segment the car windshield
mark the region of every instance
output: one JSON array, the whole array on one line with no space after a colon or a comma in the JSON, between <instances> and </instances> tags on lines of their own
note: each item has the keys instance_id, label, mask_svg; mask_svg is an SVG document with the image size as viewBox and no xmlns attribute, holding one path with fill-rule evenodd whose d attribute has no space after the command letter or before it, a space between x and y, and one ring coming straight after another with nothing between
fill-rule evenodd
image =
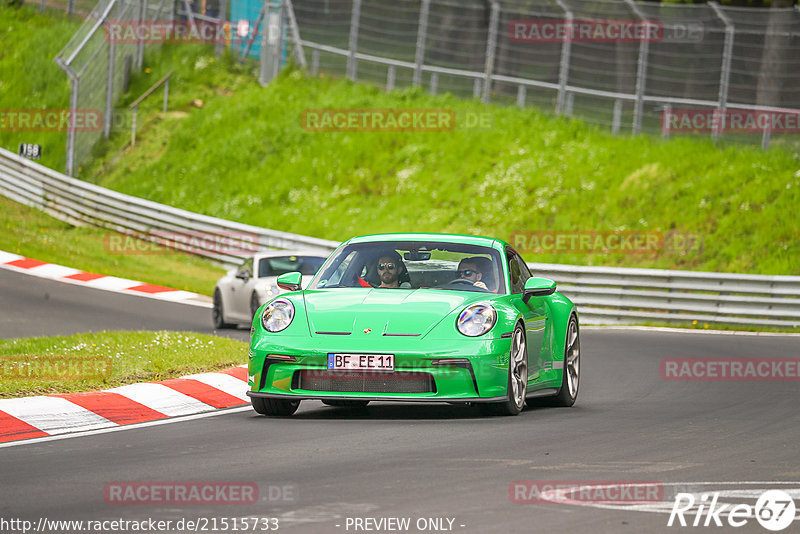
<instances>
[{"instance_id":1,"label":"car windshield","mask_svg":"<svg viewBox=\"0 0 800 534\"><path fill-rule=\"evenodd\" d=\"M258 278L264 277L277 276L290 272L300 272L304 275L314 275L326 259L325 258L314 256L284 256L280 257L263 258L259 261Z\"/></svg>"},{"instance_id":2,"label":"car windshield","mask_svg":"<svg viewBox=\"0 0 800 534\"><path fill-rule=\"evenodd\" d=\"M434 289L489 292L505 294L505 282L500 255L495 249L483 246L429 241L393 241L387 242L354 243L341 248L327 261L313 281L309 289L360 287L411 289L429 288Z\"/></svg>"}]
</instances>

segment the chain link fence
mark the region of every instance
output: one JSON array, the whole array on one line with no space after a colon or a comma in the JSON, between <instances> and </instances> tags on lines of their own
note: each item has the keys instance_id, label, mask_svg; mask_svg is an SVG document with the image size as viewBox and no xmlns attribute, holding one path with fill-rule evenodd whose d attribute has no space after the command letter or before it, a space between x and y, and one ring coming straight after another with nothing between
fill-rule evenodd
<instances>
[{"instance_id":1,"label":"chain link fence","mask_svg":"<svg viewBox=\"0 0 800 534\"><path fill-rule=\"evenodd\" d=\"M140 69L145 48L159 46L158 42L115 42L107 38L107 22L139 24L143 21L184 23L194 29L199 24L226 25L228 40L216 43L218 54L225 45L241 58L260 58L259 81L267 84L292 55L313 74L324 73L377 84L390 89L419 85L432 93L447 92L458 96L540 108L608 127L613 133L689 134L769 146L771 142L800 146L800 7L770 9L723 7L717 4L675 4L612 0L393 0L127 0L99 0L80 29L55 59L71 80L71 110L92 109L103 111L103 128L92 131L68 131L66 173L72 175L102 135L109 136L116 98L124 91L131 71ZM82 0L67 0L73 11Z\"/></svg>"},{"instance_id":2,"label":"chain link fence","mask_svg":"<svg viewBox=\"0 0 800 534\"><path fill-rule=\"evenodd\" d=\"M772 135L781 134L785 143L798 143L800 103L800 9L722 7L717 4L678 4L639 2L631 0L546 0L510 1L396 0L390 3L367 0L295 0L295 9L303 46L311 52L310 69L392 88L417 84L431 91L539 107L608 127L614 132L647 133L664 135L700 133L714 137L756 143L768 148Z\"/></svg>"}]
</instances>

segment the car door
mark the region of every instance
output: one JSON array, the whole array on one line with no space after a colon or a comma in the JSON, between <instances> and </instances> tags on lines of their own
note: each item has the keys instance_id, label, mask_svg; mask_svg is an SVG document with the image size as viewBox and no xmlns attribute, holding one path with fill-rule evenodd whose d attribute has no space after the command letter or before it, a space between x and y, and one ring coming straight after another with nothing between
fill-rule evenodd
<instances>
[{"instance_id":1,"label":"car door","mask_svg":"<svg viewBox=\"0 0 800 534\"><path fill-rule=\"evenodd\" d=\"M525 321L526 333L526 345L528 361L528 384L538 381L544 369L546 356L542 354L542 346L545 334L547 307L543 297L531 297L526 304L522 299L522 294L525 282L532 276L526 264L516 251L508 246L506 253L514 305L522 312Z\"/></svg>"},{"instance_id":2,"label":"car door","mask_svg":"<svg viewBox=\"0 0 800 534\"><path fill-rule=\"evenodd\" d=\"M229 311L230 309L229 320L248 322L251 320L249 305L250 292L248 292L248 284L252 285L253 277L253 258L249 258L242 263L238 269L235 277L230 286Z\"/></svg>"}]
</instances>

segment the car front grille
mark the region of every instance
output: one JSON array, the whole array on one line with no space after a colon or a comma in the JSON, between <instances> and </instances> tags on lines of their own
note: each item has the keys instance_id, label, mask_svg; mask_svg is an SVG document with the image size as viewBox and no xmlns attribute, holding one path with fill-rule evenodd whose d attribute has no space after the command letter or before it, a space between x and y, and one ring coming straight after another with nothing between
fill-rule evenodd
<instances>
[{"instance_id":1,"label":"car front grille","mask_svg":"<svg viewBox=\"0 0 800 534\"><path fill-rule=\"evenodd\" d=\"M398 373L329 371L325 370L301 370L294 373L292 384L292 389L300 389L308 391L342 392L383 393L435 393L436 389L432 374L426 373L412 372Z\"/></svg>"}]
</instances>

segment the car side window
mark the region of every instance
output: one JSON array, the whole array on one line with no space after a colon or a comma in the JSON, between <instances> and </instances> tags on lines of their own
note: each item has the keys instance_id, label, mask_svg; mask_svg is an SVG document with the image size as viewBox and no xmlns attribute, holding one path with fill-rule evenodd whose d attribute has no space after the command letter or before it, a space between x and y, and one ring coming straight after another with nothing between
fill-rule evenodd
<instances>
[{"instance_id":1,"label":"car side window","mask_svg":"<svg viewBox=\"0 0 800 534\"><path fill-rule=\"evenodd\" d=\"M522 293L526 281L532 276L527 266L520 256L514 250L507 250L507 258L509 267L509 271L511 279L511 293L514 294Z\"/></svg>"}]
</instances>

